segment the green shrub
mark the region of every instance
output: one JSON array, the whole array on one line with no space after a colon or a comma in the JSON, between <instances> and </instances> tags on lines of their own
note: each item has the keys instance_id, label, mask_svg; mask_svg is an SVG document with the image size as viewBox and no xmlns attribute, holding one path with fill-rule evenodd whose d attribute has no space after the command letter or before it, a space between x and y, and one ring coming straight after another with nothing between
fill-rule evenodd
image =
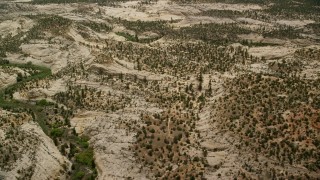
<instances>
[{"instance_id":1,"label":"green shrub","mask_svg":"<svg viewBox=\"0 0 320 180\"><path fill-rule=\"evenodd\" d=\"M139 41L137 36L136 35L134 36L128 33L122 32L116 32L117 35L125 37L127 41L138 42Z\"/></svg>"},{"instance_id":2,"label":"green shrub","mask_svg":"<svg viewBox=\"0 0 320 180\"><path fill-rule=\"evenodd\" d=\"M0 65L7 64L9 64L9 61L4 59L0 59Z\"/></svg>"},{"instance_id":3,"label":"green shrub","mask_svg":"<svg viewBox=\"0 0 320 180\"><path fill-rule=\"evenodd\" d=\"M81 152L74 157L76 157L76 161L79 163L92 167L94 166L93 154L93 150L90 148L91 149L87 149Z\"/></svg>"},{"instance_id":4,"label":"green shrub","mask_svg":"<svg viewBox=\"0 0 320 180\"><path fill-rule=\"evenodd\" d=\"M54 104L51 102L46 101L46 99L43 99L38 101L37 100L36 105L43 106L49 106Z\"/></svg>"},{"instance_id":5,"label":"green shrub","mask_svg":"<svg viewBox=\"0 0 320 180\"><path fill-rule=\"evenodd\" d=\"M59 128L55 128L51 130L50 135L53 137L61 137L63 135L64 131L64 130Z\"/></svg>"},{"instance_id":6,"label":"green shrub","mask_svg":"<svg viewBox=\"0 0 320 180\"><path fill-rule=\"evenodd\" d=\"M77 142L78 142L79 145L84 148L88 148L89 147L89 143L88 142L89 138L85 136L80 138L79 138Z\"/></svg>"},{"instance_id":7,"label":"green shrub","mask_svg":"<svg viewBox=\"0 0 320 180\"><path fill-rule=\"evenodd\" d=\"M85 176L85 172L82 171L78 171L72 179L76 180L80 180L81 179Z\"/></svg>"}]
</instances>

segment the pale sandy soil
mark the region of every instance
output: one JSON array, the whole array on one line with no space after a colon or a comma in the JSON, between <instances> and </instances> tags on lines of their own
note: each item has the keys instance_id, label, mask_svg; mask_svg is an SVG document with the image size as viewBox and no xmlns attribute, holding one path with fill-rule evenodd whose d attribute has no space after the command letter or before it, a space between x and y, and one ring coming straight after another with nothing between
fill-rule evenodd
<instances>
[{"instance_id":1,"label":"pale sandy soil","mask_svg":"<svg viewBox=\"0 0 320 180\"><path fill-rule=\"evenodd\" d=\"M102 68L106 71L105 72L112 74L122 74L120 73L131 75L137 75L137 78L141 79L145 78L148 80L160 80L166 77L172 77L164 74L155 74L144 70L140 71L133 69L133 64L125 61L120 61L119 59L117 63L117 61L111 64L106 65L100 64L92 64L89 69L93 70L95 69Z\"/></svg>"},{"instance_id":2,"label":"pale sandy soil","mask_svg":"<svg viewBox=\"0 0 320 180\"><path fill-rule=\"evenodd\" d=\"M216 3L204 4L199 4L181 5L170 2L166 0L161 0L156 3L149 5L144 5L139 8L143 11L136 9L138 2L136 1L124 3L120 4L121 7L117 8L111 7L103 7L104 14L111 17L121 18L133 21L139 20L144 21L166 20L168 21L170 20L185 19L186 16L191 16L207 10L232 10L236 11L253 10L261 9L262 7L255 5L233 4Z\"/></svg>"},{"instance_id":3,"label":"pale sandy soil","mask_svg":"<svg viewBox=\"0 0 320 180\"><path fill-rule=\"evenodd\" d=\"M258 6L260 5L248 4L235 4L217 3L204 3L202 4L195 4L190 6L192 6L199 9L203 11L206 10L230 10L237 11L254 10L260 10L264 7Z\"/></svg>"},{"instance_id":4,"label":"pale sandy soil","mask_svg":"<svg viewBox=\"0 0 320 180\"><path fill-rule=\"evenodd\" d=\"M290 54L294 53L297 48L292 47L278 46L267 46L265 47L255 47L249 48L249 54L250 54L257 57L264 57L267 59L269 59L283 57Z\"/></svg>"},{"instance_id":5,"label":"pale sandy soil","mask_svg":"<svg viewBox=\"0 0 320 180\"><path fill-rule=\"evenodd\" d=\"M33 100L37 100L46 99L50 101L53 101L52 98L57 93L66 91L66 85L64 80L60 79L56 80L49 81L48 88L32 88L32 89L20 92L16 92L13 94L13 98L19 100L28 100L32 99Z\"/></svg>"},{"instance_id":6,"label":"pale sandy soil","mask_svg":"<svg viewBox=\"0 0 320 180\"><path fill-rule=\"evenodd\" d=\"M100 117L100 116L105 114L101 112L89 111L84 111L86 112L78 111L80 112L76 112L76 115L73 119L72 117L71 125L76 128L75 129L77 133L83 134L84 130L88 127L93 124L97 121L96 117Z\"/></svg>"},{"instance_id":7,"label":"pale sandy soil","mask_svg":"<svg viewBox=\"0 0 320 180\"><path fill-rule=\"evenodd\" d=\"M103 7L103 13L108 16L118 18L124 19L132 21L141 20L146 21L155 19L151 17L150 18L148 14L144 12L140 12L135 9L131 8L123 8Z\"/></svg>"},{"instance_id":8,"label":"pale sandy soil","mask_svg":"<svg viewBox=\"0 0 320 180\"><path fill-rule=\"evenodd\" d=\"M249 33L251 34L242 34L238 35L239 38L253 41L254 42L259 42L264 40L264 37L262 35L253 33Z\"/></svg>"},{"instance_id":9,"label":"pale sandy soil","mask_svg":"<svg viewBox=\"0 0 320 180\"><path fill-rule=\"evenodd\" d=\"M270 69L269 69L267 64L261 63L254 63L256 64L251 64L249 68L250 71L254 72L259 73L261 72L266 73L270 72Z\"/></svg>"},{"instance_id":10,"label":"pale sandy soil","mask_svg":"<svg viewBox=\"0 0 320 180\"><path fill-rule=\"evenodd\" d=\"M16 67L14 68L4 68L0 67L0 89L3 88L8 87L6 86L11 85L15 83L16 83L17 74L20 73L24 76L29 76L30 74L21 69Z\"/></svg>"},{"instance_id":11,"label":"pale sandy soil","mask_svg":"<svg viewBox=\"0 0 320 180\"><path fill-rule=\"evenodd\" d=\"M14 0L13 2L21 3L30 2L33 0Z\"/></svg>"},{"instance_id":12,"label":"pale sandy soil","mask_svg":"<svg viewBox=\"0 0 320 180\"><path fill-rule=\"evenodd\" d=\"M35 5L36 8L39 13L50 14L56 14L69 13L77 8L77 5L73 4L47 4L43 5Z\"/></svg>"},{"instance_id":13,"label":"pale sandy soil","mask_svg":"<svg viewBox=\"0 0 320 180\"><path fill-rule=\"evenodd\" d=\"M90 41L83 38L75 28L70 28L68 35L73 38L73 39L76 43L77 44L82 44L86 45L86 47L82 46L79 46L86 52L86 56L83 57L88 57L85 59L91 58L90 54L92 54L91 51L92 49L97 50L97 47L101 49L104 47L104 41L105 39L114 40L125 41L125 38L121 36L116 35L115 32L105 33L99 33L95 32L88 28L88 29L87 33L90 34L91 37L96 40L101 40L98 42L94 41Z\"/></svg>"},{"instance_id":14,"label":"pale sandy soil","mask_svg":"<svg viewBox=\"0 0 320 180\"><path fill-rule=\"evenodd\" d=\"M320 36L316 34L307 34L301 33L300 35L303 37L305 37L313 39L320 40Z\"/></svg>"},{"instance_id":15,"label":"pale sandy soil","mask_svg":"<svg viewBox=\"0 0 320 180\"><path fill-rule=\"evenodd\" d=\"M151 9L158 10L166 9L171 7L176 8L176 7L188 9L189 8L199 9L200 11L211 10L211 9L216 10L232 10L236 11L253 10L258 10L262 9L262 7L258 5L242 4L236 4L216 3L205 3L191 4L187 4L181 5L171 2L167 0L160 0L156 2L158 3L154 3L150 5L146 5L147 7ZM138 7L140 3L140 1L127 1L129 2L120 3L120 6L125 7L130 7L135 8L133 7Z\"/></svg>"},{"instance_id":16,"label":"pale sandy soil","mask_svg":"<svg viewBox=\"0 0 320 180\"><path fill-rule=\"evenodd\" d=\"M302 27L308 24L314 23L316 21L310 20L279 20L275 22L278 24L297 27Z\"/></svg>"},{"instance_id":17,"label":"pale sandy soil","mask_svg":"<svg viewBox=\"0 0 320 180\"><path fill-rule=\"evenodd\" d=\"M61 14L60 15L60 16L74 21L88 21L89 19L89 18L80 14L68 13L63 13ZM91 19L90 19L91 21L93 20Z\"/></svg>"},{"instance_id":18,"label":"pale sandy soil","mask_svg":"<svg viewBox=\"0 0 320 180\"><path fill-rule=\"evenodd\" d=\"M305 68L301 73L300 72L301 76L304 76L305 74L306 78L311 79L315 79L319 78L320 72L320 63L318 62L315 62L311 63L305 67Z\"/></svg>"},{"instance_id":19,"label":"pale sandy soil","mask_svg":"<svg viewBox=\"0 0 320 180\"><path fill-rule=\"evenodd\" d=\"M6 134L1 128L0 131L0 140L3 140L5 138L5 134ZM5 113L1 111L3 110L0 110L0 113L3 113Z\"/></svg>"},{"instance_id":20,"label":"pale sandy soil","mask_svg":"<svg viewBox=\"0 0 320 180\"><path fill-rule=\"evenodd\" d=\"M7 20L0 23L0 37L2 37L6 36L10 34L13 36L17 35L20 32L25 32L32 28L34 24L35 23L31 20L27 18L20 17L14 20Z\"/></svg>"},{"instance_id":21,"label":"pale sandy soil","mask_svg":"<svg viewBox=\"0 0 320 180\"><path fill-rule=\"evenodd\" d=\"M140 6L138 5L142 3L140 1L136 1L132 0L133 1L122 2L118 4L122 7L133 7L133 8L138 6Z\"/></svg>"},{"instance_id":22,"label":"pale sandy soil","mask_svg":"<svg viewBox=\"0 0 320 180\"><path fill-rule=\"evenodd\" d=\"M24 63L31 62L34 64L50 67L53 73L57 72L68 65L68 63L72 63L76 61L87 59L91 59L90 49L84 46L80 45L76 43L66 43L66 40L62 38L63 39L57 39L57 41L64 41L64 44L49 44L48 42L44 42L32 44L25 44L21 45L22 52L28 56L22 56L19 54L8 54L7 59L13 62L20 63ZM67 46L69 49L62 50L60 49ZM65 45L65 43L68 44L69 45Z\"/></svg>"},{"instance_id":23,"label":"pale sandy soil","mask_svg":"<svg viewBox=\"0 0 320 180\"><path fill-rule=\"evenodd\" d=\"M159 37L159 34L152 32L143 32L142 34L137 37L140 39L156 38Z\"/></svg>"},{"instance_id":24,"label":"pale sandy soil","mask_svg":"<svg viewBox=\"0 0 320 180\"><path fill-rule=\"evenodd\" d=\"M242 18L237 18L236 21L244 23L243 22L250 24L259 25L271 25L265 22L249 18L245 18L241 17Z\"/></svg>"}]
</instances>

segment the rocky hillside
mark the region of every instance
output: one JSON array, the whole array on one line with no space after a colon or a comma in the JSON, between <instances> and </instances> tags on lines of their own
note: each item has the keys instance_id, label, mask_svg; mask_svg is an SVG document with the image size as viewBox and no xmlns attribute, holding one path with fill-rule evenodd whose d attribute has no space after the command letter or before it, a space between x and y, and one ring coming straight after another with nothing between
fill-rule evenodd
<instances>
[{"instance_id":1,"label":"rocky hillside","mask_svg":"<svg viewBox=\"0 0 320 180\"><path fill-rule=\"evenodd\" d=\"M0 152L0 179L198 179L320 179L320 81L320 62L319 3L310 0L287 1L217 0L172 1L162 0L156 1L50 0L0 1L0 54Z\"/></svg>"}]
</instances>

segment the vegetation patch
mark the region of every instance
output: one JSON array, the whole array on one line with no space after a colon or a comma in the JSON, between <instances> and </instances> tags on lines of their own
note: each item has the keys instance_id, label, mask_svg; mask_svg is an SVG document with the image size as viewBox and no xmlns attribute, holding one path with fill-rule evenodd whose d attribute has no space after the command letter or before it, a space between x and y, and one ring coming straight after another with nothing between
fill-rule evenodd
<instances>
[{"instance_id":1,"label":"vegetation patch","mask_svg":"<svg viewBox=\"0 0 320 180\"><path fill-rule=\"evenodd\" d=\"M191 178L190 179L203 177L205 160L200 156L191 157L187 148L196 143L195 142L193 130L194 128L194 122L197 117L190 114L184 114L174 115L173 113L167 112L162 114L156 114L152 116L148 115L142 115L142 118L146 121L146 126L144 126L137 132L137 141L133 148L140 162L141 160L147 167L148 165L156 178L181 179Z\"/></svg>"},{"instance_id":2,"label":"vegetation patch","mask_svg":"<svg viewBox=\"0 0 320 180\"><path fill-rule=\"evenodd\" d=\"M300 164L313 171L319 169L319 162L320 158L319 154L319 145L316 139L320 136L319 132L320 118L320 95L318 90L320 83L319 79L315 80L309 80L296 76L295 77L293 72L288 75L281 78L262 74L244 75L233 80L228 81L225 87L228 87L227 95L219 99L216 108L220 111L219 116L222 129L227 129L236 134L242 142L238 147L243 150L250 149L255 153L261 153L272 159L278 161L282 164Z\"/></svg>"},{"instance_id":3,"label":"vegetation patch","mask_svg":"<svg viewBox=\"0 0 320 180\"><path fill-rule=\"evenodd\" d=\"M210 44L223 45L239 42L239 38L238 38L237 34L248 34L252 31L241 27L234 23L228 24L220 24L210 23L208 24L199 24L189 27L185 27L181 28L174 33L170 34L169 37L173 39L180 39L197 40L201 40Z\"/></svg>"},{"instance_id":4,"label":"vegetation patch","mask_svg":"<svg viewBox=\"0 0 320 180\"><path fill-rule=\"evenodd\" d=\"M52 35L57 36L66 36L66 32L68 32L70 25L71 27L72 21L70 20L57 15L48 15L44 14L42 15L28 15L29 18L35 19L37 20L37 24L27 32L27 36L24 40L27 42L32 39L43 39L45 35L44 32L50 32Z\"/></svg>"},{"instance_id":5,"label":"vegetation patch","mask_svg":"<svg viewBox=\"0 0 320 180\"><path fill-rule=\"evenodd\" d=\"M81 22L80 24L88 27L94 31L99 32L108 32L112 30L112 27L111 27L104 23L99 23L91 21L88 22L84 21L85 22Z\"/></svg>"},{"instance_id":6,"label":"vegetation patch","mask_svg":"<svg viewBox=\"0 0 320 180\"><path fill-rule=\"evenodd\" d=\"M90 167L93 167L94 166L93 151L91 148L89 149L87 149L79 153L75 156L77 162L78 162L82 164L86 165Z\"/></svg>"}]
</instances>

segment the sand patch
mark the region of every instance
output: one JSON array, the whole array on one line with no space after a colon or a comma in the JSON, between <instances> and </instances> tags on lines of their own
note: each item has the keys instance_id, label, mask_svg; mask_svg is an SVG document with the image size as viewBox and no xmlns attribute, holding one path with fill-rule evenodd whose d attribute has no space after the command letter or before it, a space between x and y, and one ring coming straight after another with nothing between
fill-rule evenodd
<instances>
[{"instance_id":1,"label":"sand patch","mask_svg":"<svg viewBox=\"0 0 320 180\"><path fill-rule=\"evenodd\" d=\"M265 47L257 47L249 48L249 54L253 55L254 56L260 57L264 57L267 59L278 58L286 56L295 52L296 48L291 47L279 46L267 46Z\"/></svg>"},{"instance_id":2,"label":"sand patch","mask_svg":"<svg viewBox=\"0 0 320 180\"><path fill-rule=\"evenodd\" d=\"M146 78L148 80L162 80L163 78L170 77L170 76L163 74L155 74L144 70L140 71L133 69L134 65L131 63L125 61L117 60L117 61L111 64L106 65L98 64L92 64L90 68L88 69L95 70L101 68L105 70L107 73L114 74L120 74L137 75L137 78L142 79Z\"/></svg>"},{"instance_id":3,"label":"sand patch","mask_svg":"<svg viewBox=\"0 0 320 180\"><path fill-rule=\"evenodd\" d=\"M238 11L255 10L261 10L262 8L261 6L252 4L241 4L239 3L235 4L217 3L202 3L200 4L195 4L190 6L192 6L203 11L212 10L227 10Z\"/></svg>"},{"instance_id":4,"label":"sand patch","mask_svg":"<svg viewBox=\"0 0 320 180\"><path fill-rule=\"evenodd\" d=\"M297 27L302 27L308 24L310 24L316 22L312 20L280 20L276 21L277 24L290 26Z\"/></svg>"},{"instance_id":5,"label":"sand patch","mask_svg":"<svg viewBox=\"0 0 320 180\"><path fill-rule=\"evenodd\" d=\"M13 36L17 35L20 32L25 32L32 28L34 24L35 23L31 20L26 18L23 18L19 17L19 18L12 20L7 20L0 23L0 36L2 36L3 37L9 35L7 34L11 34Z\"/></svg>"},{"instance_id":6,"label":"sand patch","mask_svg":"<svg viewBox=\"0 0 320 180\"><path fill-rule=\"evenodd\" d=\"M206 17L208 16L189 16L187 17L181 21L177 22L179 23L174 23L173 26L178 27L185 27L193 25L203 23L201 24L215 23L219 24L228 23L232 23L236 22L231 19L227 18L226 18Z\"/></svg>"},{"instance_id":7,"label":"sand patch","mask_svg":"<svg viewBox=\"0 0 320 180\"><path fill-rule=\"evenodd\" d=\"M262 21L257 20L249 18L244 18L240 17L242 18L237 18L236 21L243 23L245 23L257 25L265 25L268 24Z\"/></svg>"}]
</instances>

